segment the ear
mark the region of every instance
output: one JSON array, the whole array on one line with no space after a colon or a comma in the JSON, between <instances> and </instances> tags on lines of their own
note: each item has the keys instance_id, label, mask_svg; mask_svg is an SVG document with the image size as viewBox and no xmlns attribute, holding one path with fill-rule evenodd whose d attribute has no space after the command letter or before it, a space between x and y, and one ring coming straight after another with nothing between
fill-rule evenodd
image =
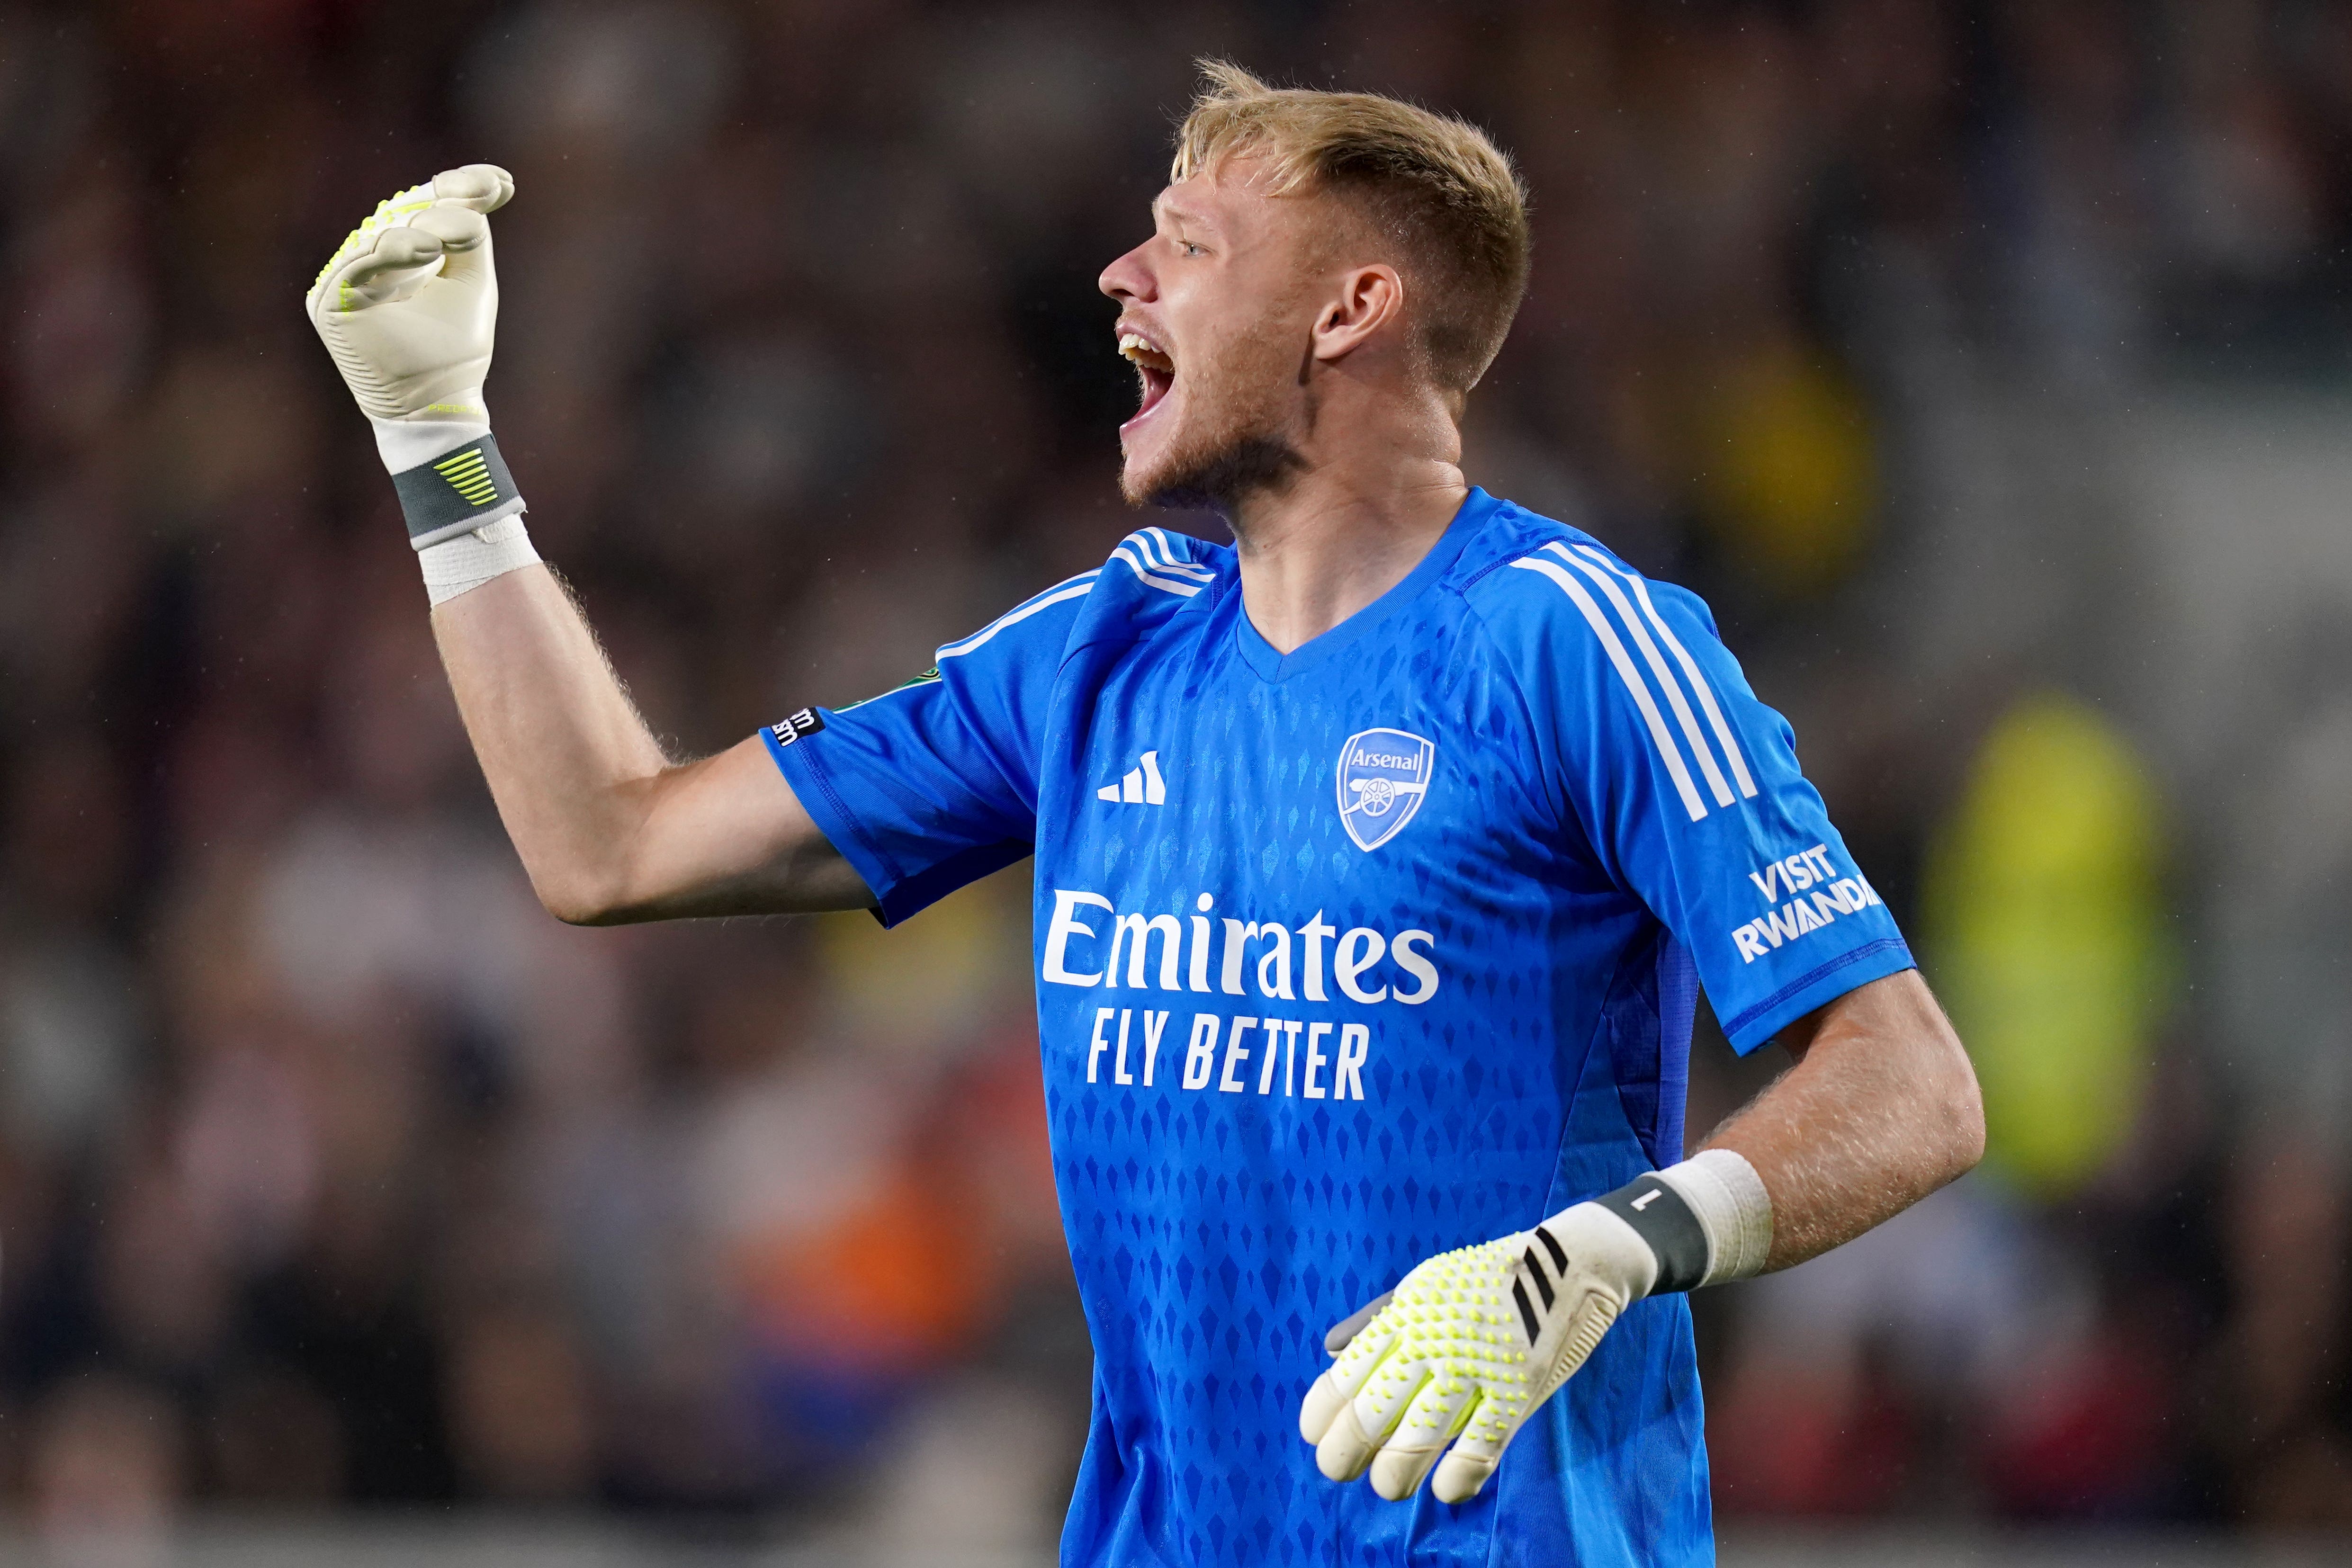
<instances>
[{"instance_id":1,"label":"ear","mask_svg":"<svg viewBox=\"0 0 2352 1568\"><path fill-rule=\"evenodd\" d=\"M1357 267L1341 275L1337 291L1326 300L1312 330L1310 354L1318 361L1333 361L1353 352L1401 320L1404 301L1404 284L1395 268L1384 263Z\"/></svg>"}]
</instances>

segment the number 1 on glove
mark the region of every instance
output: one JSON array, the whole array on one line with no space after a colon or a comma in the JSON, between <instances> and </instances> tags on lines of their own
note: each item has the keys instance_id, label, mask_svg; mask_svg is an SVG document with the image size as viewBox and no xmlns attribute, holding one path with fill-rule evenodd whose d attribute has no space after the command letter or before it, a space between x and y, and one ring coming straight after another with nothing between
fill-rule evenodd
<instances>
[{"instance_id":1,"label":"number 1 on glove","mask_svg":"<svg viewBox=\"0 0 2352 1568\"><path fill-rule=\"evenodd\" d=\"M1392 1294L1335 1328L1326 1343L1337 1358L1307 1392L1299 1415L1302 1437L1316 1445L1318 1469L1334 1481L1351 1481L1370 1470L1374 1491L1393 1501L1410 1498L1434 1468L1432 1493L1442 1502L1463 1503L1477 1494L1529 1416L1584 1364L1624 1309L1644 1296L1748 1276L1760 1270L1770 1240L1770 1201L1752 1167L1740 1155L1718 1148L1549 1218L1529 1230L1431 1258L1405 1275Z\"/></svg>"}]
</instances>

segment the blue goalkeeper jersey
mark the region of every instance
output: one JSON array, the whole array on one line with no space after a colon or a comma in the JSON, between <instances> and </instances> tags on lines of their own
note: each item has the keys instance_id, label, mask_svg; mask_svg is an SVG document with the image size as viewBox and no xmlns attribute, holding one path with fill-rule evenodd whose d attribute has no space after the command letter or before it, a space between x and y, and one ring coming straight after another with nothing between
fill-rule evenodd
<instances>
[{"instance_id":1,"label":"blue goalkeeper jersey","mask_svg":"<svg viewBox=\"0 0 2352 1568\"><path fill-rule=\"evenodd\" d=\"M787 780L895 924L961 884L1034 853L1034 964L1047 1105L1061 1208L1097 1354L1090 1436L1061 1546L1066 1564L1684 1564L1713 1562L1707 1475L1689 1311L1679 1294L1634 1303L1577 1375L1528 1422L1483 1493L1460 1507L1323 1479L1297 1423L1328 1327L1434 1252L1505 1235L1678 1158L1696 984L1743 1052L1845 991L1912 965L1902 937L1800 771L1788 726L1751 693L1698 598L1639 576L1585 534L1474 489L1429 555L1379 601L1286 655L1246 618L1233 550L1149 528L1127 538L1101 568L1048 590L938 654L936 668L900 690L845 710L805 709L765 733Z\"/></svg>"}]
</instances>

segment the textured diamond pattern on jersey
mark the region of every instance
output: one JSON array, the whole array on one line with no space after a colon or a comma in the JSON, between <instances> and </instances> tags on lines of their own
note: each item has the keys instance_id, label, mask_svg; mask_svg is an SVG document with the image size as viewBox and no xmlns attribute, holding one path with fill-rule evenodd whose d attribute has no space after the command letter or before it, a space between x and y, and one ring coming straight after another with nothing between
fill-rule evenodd
<instances>
[{"instance_id":1,"label":"textured diamond pattern on jersey","mask_svg":"<svg viewBox=\"0 0 2352 1568\"><path fill-rule=\"evenodd\" d=\"M1431 555L1381 601L1286 657L1265 644L1244 616L1231 551L1150 528L1129 537L1098 572L1055 587L940 653L940 678L838 714L775 757L798 794L895 919L1034 845L1036 970L1049 1119L1063 1214L1097 1354L1093 1427L1063 1543L1067 1563L1683 1563L1712 1561L1697 1384L1683 1298L1636 1301L1561 1393L1537 1410L1481 1494L1459 1507L1326 1482L1296 1425L1300 1398L1327 1365L1323 1332L1430 1256L1509 1234L1677 1157L1695 972L1748 1047L1811 1008L1910 960L1798 770L1786 727L1748 692L1697 600L1635 577L1581 534L1475 492ZM1551 574L1515 565L1536 557L1570 577L1617 648ZM1369 831L1341 808L1386 792Z\"/></svg>"}]
</instances>

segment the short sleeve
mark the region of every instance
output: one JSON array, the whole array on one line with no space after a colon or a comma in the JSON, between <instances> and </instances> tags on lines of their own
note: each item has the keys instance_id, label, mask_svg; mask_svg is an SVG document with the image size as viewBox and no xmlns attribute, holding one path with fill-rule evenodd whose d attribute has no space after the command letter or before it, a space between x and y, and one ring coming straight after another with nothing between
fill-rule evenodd
<instances>
[{"instance_id":1,"label":"short sleeve","mask_svg":"<svg viewBox=\"0 0 2352 1568\"><path fill-rule=\"evenodd\" d=\"M895 925L954 890L1031 854L1035 832L1038 758L1053 689L1076 604L1089 592L1094 572L1041 593L971 636L939 649L936 665L898 690L842 709L806 708L761 732L774 759L817 826L873 891L883 924Z\"/></svg>"},{"instance_id":2,"label":"short sleeve","mask_svg":"<svg viewBox=\"0 0 2352 1568\"><path fill-rule=\"evenodd\" d=\"M1497 571L1496 609L1486 612L1490 627L1513 653L1556 807L1578 826L1612 879L1642 902L1687 948L1730 1043L1745 1054L1802 1016L1867 982L1914 966L1892 916L1831 823L1820 795L1801 772L1789 725L1756 697L1696 595L1646 580L1588 540L1554 542Z\"/></svg>"}]
</instances>

